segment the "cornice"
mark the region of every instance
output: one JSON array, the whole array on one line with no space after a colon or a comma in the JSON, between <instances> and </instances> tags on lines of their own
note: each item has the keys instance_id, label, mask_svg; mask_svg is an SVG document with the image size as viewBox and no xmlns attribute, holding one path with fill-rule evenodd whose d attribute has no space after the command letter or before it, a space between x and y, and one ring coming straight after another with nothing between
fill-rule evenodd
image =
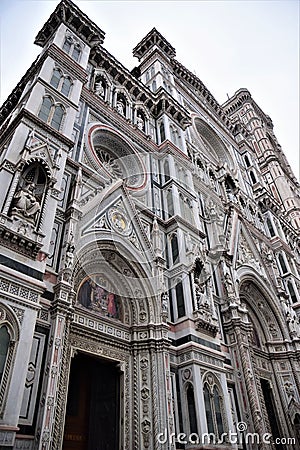
<instances>
[{"instance_id":1,"label":"cornice","mask_svg":"<svg viewBox=\"0 0 300 450\"><path fill-rule=\"evenodd\" d=\"M57 6L55 10L39 32L36 37L34 43L42 47L46 45L61 23L63 23L84 41L87 45L91 46L97 43L102 44L104 41L105 33L86 15L70 0L62 0Z\"/></svg>"},{"instance_id":2,"label":"cornice","mask_svg":"<svg viewBox=\"0 0 300 450\"><path fill-rule=\"evenodd\" d=\"M249 102L251 103L255 111L260 118L272 129L273 125L271 118L262 111L262 110L253 99L250 92L245 88L240 88L232 97L222 104L222 107L227 115L231 116L242 107L244 103Z\"/></svg>"},{"instance_id":3,"label":"cornice","mask_svg":"<svg viewBox=\"0 0 300 450\"><path fill-rule=\"evenodd\" d=\"M189 84L195 89L197 90L199 94L203 97L208 105L213 109L220 119L232 133L234 131L234 127L230 119L225 111L200 79L186 68L180 63L176 59L172 60L172 65L174 73L179 79L183 80Z\"/></svg>"},{"instance_id":4,"label":"cornice","mask_svg":"<svg viewBox=\"0 0 300 450\"><path fill-rule=\"evenodd\" d=\"M82 83L86 83L88 77L86 71L73 59L65 52L54 44L51 44L44 54L52 58L67 70L69 74Z\"/></svg>"},{"instance_id":5,"label":"cornice","mask_svg":"<svg viewBox=\"0 0 300 450\"><path fill-rule=\"evenodd\" d=\"M3 123L18 103L24 91L26 85L32 76L34 75L44 62L48 54L44 54L37 57L25 74L21 79L17 85L13 90L1 107L0 112L0 125Z\"/></svg>"}]
</instances>

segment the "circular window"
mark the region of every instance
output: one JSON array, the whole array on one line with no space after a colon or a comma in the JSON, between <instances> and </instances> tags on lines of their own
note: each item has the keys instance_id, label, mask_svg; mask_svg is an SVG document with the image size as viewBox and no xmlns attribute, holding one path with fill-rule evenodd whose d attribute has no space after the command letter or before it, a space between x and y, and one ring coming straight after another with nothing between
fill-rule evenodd
<instances>
[{"instance_id":1,"label":"circular window","mask_svg":"<svg viewBox=\"0 0 300 450\"><path fill-rule=\"evenodd\" d=\"M93 125L88 132L88 147L87 151L90 161L97 171L103 171L106 176L113 179L122 179L126 182L127 187L134 190L141 189L146 185L146 171L142 159L129 143L117 132L103 125Z\"/></svg>"}]
</instances>

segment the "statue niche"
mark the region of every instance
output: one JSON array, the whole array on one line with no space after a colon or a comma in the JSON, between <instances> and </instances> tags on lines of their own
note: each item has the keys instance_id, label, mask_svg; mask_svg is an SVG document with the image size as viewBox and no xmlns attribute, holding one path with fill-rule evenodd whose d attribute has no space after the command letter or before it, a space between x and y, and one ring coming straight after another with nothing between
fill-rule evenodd
<instances>
[{"instance_id":1,"label":"statue niche","mask_svg":"<svg viewBox=\"0 0 300 450\"><path fill-rule=\"evenodd\" d=\"M96 312L105 317L108 317L120 320L121 315L120 300L118 296L110 290L107 284L102 275L96 274L89 277L85 278L81 284L78 291L77 298L77 303L83 307L91 311Z\"/></svg>"},{"instance_id":2,"label":"statue niche","mask_svg":"<svg viewBox=\"0 0 300 450\"><path fill-rule=\"evenodd\" d=\"M12 200L11 210L10 215L20 217L32 223L36 223L44 198L47 182L47 178L44 168L38 163L33 163L26 167L21 174L18 185Z\"/></svg>"},{"instance_id":3,"label":"statue niche","mask_svg":"<svg viewBox=\"0 0 300 450\"><path fill-rule=\"evenodd\" d=\"M106 95L107 86L105 82L101 76L97 76L95 80L94 89L95 94L104 99L105 99Z\"/></svg>"},{"instance_id":4,"label":"statue niche","mask_svg":"<svg viewBox=\"0 0 300 450\"><path fill-rule=\"evenodd\" d=\"M137 128L141 131L145 132L145 124L146 122L144 113L139 109L137 112L137 116L136 120Z\"/></svg>"}]
</instances>

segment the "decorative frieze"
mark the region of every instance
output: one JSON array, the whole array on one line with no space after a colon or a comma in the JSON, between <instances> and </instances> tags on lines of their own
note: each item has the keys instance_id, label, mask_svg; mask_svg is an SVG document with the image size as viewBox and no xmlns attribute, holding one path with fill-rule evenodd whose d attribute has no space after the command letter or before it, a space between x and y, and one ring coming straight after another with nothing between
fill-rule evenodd
<instances>
[{"instance_id":1,"label":"decorative frieze","mask_svg":"<svg viewBox=\"0 0 300 450\"><path fill-rule=\"evenodd\" d=\"M14 297L18 297L21 299L29 301L29 302L38 303L39 299L39 294L35 291L32 290L28 288L23 285L11 281L2 277L0 277L0 292L2 292L7 295L9 295L9 294Z\"/></svg>"},{"instance_id":2,"label":"decorative frieze","mask_svg":"<svg viewBox=\"0 0 300 450\"><path fill-rule=\"evenodd\" d=\"M75 312L73 322L93 330L98 331L104 334L126 341L130 341L131 337L130 338L130 333L123 330L119 328L114 324L113 325L107 324L101 321L96 319L92 319L86 316L77 314Z\"/></svg>"}]
</instances>

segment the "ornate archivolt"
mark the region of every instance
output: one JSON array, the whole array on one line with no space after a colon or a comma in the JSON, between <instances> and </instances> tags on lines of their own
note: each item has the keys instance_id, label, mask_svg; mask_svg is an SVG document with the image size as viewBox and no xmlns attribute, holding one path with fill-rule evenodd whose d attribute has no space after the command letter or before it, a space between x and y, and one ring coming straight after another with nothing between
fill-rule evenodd
<instances>
[{"instance_id":1,"label":"ornate archivolt","mask_svg":"<svg viewBox=\"0 0 300 450\"><path fill-rule=\"evenodd\" d=\"M132 325L137 324L146 326L149 322L156 323L160 323L160 315L159 304L155 300L157 294L154 287L151 282L151 273L147 273L141 265L123 247L123 255L117 252L113 242L95 242L84 248L77 256L77 260L75 264L71 282L74 290L77 294L74 300L74 304L87 310L98 312L101 316L101 307L104 312L108 305L108 300L111 300L111 312L103 315L113 315L124 323ZM83 283L86 283L86 289L90 294L90 300L86 300L86 303L82 302L78 296ZM115 314L111 314L113 310L117 310ZM87 284L91 282L90 288ZM120 313L118 316L117 309Z\"/></svg>"},{"instance_id":2,"label":"ornate archivolt","mask_svg":"<svg viewBox=\"0 0 300 450\"><path fill-rule=\"evenodd\" d=\"M240 283L239 294L242 302L245 302L246 306L254 313L255 311L256 320L259 322L264 334L263 341L281 341L288 337L282 318L282 313L278 307L272 299L272 294L268 295L266 290L262 290L263 288L258 288L257 284L262 285L262 281L258 282L252 274L247 276L241 278Z\"/></svg>"},{"instance_id":3,"label":"ornate archivolt","mask_svg":"<svg viewBox=\"0 0 300 450\"><path fill-rule=\"evenodd\" d=\"M199 145L201 150L202 150L209 160L211 160L215 165L219 166L226 163L231 171L235 169L233 160L228 149L218 134L205 121L195 115L193 118L193 136L194 144Z\"/></svg>"}]
</instances>

